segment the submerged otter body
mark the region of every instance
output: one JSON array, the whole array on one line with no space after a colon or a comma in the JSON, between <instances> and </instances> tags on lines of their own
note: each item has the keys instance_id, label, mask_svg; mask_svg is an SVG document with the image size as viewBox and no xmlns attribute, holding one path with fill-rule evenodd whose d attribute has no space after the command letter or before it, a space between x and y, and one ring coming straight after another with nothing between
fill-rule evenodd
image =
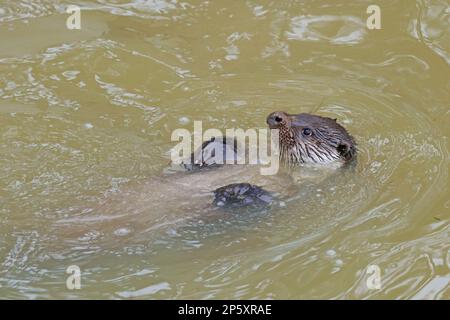
<instances>
[{"instance_id":1,"label":"submerged otter body","mask_svg":"<svg viewBox=\"0 0 450 320\"><path fill-rule=\"evenodd\" d=\"M81 216L59 222L70 227L70 231L62 231L66 234L80 237L85 234L99 232L103 235L113 236L122 233L126 230L130 233L137 231L153 231L202 214L215 211L240 212L240 208L247 207L257 210L263 210L296 194L299 184L284 170L273 176L261 176L258 165L220 165L212 155L215 147L223 148L223 157L236 159L236 140L224 137L214 138L204 143L196 152L202 161L194 162L194 153L188 162L182 165L185 171L167 174L125 186L118 192L107 197L96 207ZM354 160L356 156L355 142L345 129L333 119L307 114L292 115L282 112L273 112L267 118L267 123L271 129L279 129L280 160L291 168L297 165L313 164L330 168L342 167Z\"/></svg>"}]
</instances>

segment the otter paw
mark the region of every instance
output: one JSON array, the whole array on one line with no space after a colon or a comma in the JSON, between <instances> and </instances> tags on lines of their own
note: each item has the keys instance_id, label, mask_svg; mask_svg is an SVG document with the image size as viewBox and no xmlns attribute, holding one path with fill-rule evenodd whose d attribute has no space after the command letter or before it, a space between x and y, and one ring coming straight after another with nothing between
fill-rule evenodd
<instances>
[{"instance_id":1,"label":"otter paw","mask_svg":"<svg viewBox=\"0 0 450 320\"><path fill-rule=\"evenodd\" d=\"M232 184L219 188L214 191L214 199L213 204L219 207L230 209L242 207L258 209L262 209L271 205L274 201L274 197L268 192L260 187L246 183L238 183L236 184Z\"/></svg>"},{"instance_id":2,"label":"otter paw","mask_svg":"<svg viewBox=\"0 0 450 320\"><path fill-rule=\"evenodd\" d=\"M201 169L219 167L225 164L235 164L239 158L237 153L238 143L236 139L227 137L213 137L209 140L204 142L199 149L192 153L189 158L182 162L181 166L188 171L200 170Z\"/></svg>"}]
</instances>

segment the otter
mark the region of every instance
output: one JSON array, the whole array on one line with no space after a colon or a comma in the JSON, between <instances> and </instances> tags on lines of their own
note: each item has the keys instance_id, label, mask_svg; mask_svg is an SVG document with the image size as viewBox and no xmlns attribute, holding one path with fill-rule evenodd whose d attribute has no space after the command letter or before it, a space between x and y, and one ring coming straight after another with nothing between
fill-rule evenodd
<instances>
[{"instance_id":1,"label":"otter","mask_svg":"<svg viewBox=\"0 0 450 320\"><path fill-rule=\"evenodd\" d=\"M265 210L297 194L299 185L292 177L292 171L282 172L272 176L262 176L255 165L219 164L213 161L211 150L218 146L224 148L223 157L235 159L236 155L236 140L225 137L216 137L202 144L201 149L194 151L203 155L200 164L189 161L182 164L182 171L173 172L154 177L148 180L125 185L120 191L107 196L94 208L85 209L83 213L69 219L58 221L60 225L68 226L69 230L60 228L66 237L72 235L81 239L95 235L104 239L108 235L113 237L134 234L142 236L143 231L154 231L177 223L186 219L201 216L207 212L241 212L240 208L249 208L253 210ZM352 136L334 119L312 114L290 114L279 111L269 114L266 121L270 129L279 129L280 160L289 168L296 170L295 166L322 166L333 170L351 164L356 158L356 143ZM190 160L195 159L192 153Z\"/></svg>"},{"instance_id":2,"label":"otter","mask_svg":"<svg viewBox=\"0 0 450 320\"><path fill-rule=\"evenodd\" d=\"M356 158L356 144L354 139L343 126L338 123L336 119L304 113L298 114L290 114L280 111L270 113L266 120L270 129L279 129L280 161L288 166L309 165L319 165L337 168L353 163ZM267 191L257 186L243 183L218 188L214 192L214 204L226 207L247 206L263 206L270 205L273 200ZM220 139L214 138L202 145L201 149L203 160L197 167L217 166L216 162L212 162L209 149L216 143L223 144L224 158L230 158L230 153L236 152L236 142L226 138ZM192 163L195 154L190 157Z\"/></svg>"},{"instance_id":3,"label":"otter","mask_svg":"<svg viewBox=\"0 0 450 320\"><path fill-rule=\"evenodd\" d=\"M344 127L337 123L337 119L333 119L316 115L308 114L304 113L295 115L288 114L284 112L273 112L268 116L266 121L271 129L280 129L279 137L281 160L289 165L296 164L314 164L329 165L333 163L343 166L355 160L356 152L356 144L353 138Z\"/></svg>"}]
</instances>

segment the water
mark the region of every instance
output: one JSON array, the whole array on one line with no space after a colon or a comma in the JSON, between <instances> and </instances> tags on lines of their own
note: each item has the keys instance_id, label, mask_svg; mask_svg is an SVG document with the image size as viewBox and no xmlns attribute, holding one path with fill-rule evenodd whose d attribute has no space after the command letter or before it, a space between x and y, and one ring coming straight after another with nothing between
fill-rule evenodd
<instances>
[{"instance_id":1,"label":"water","mask_svg":"<svg viewBox=\"0 0 450 320\"><path fill-rule=\"evenodd\" d=\"M0 297L5 298L262 298L266 299L297 298L417 298L450 299L449 191L450 65L450 7L447 1L386 1L381 3L382 30L370 30L365 26L369 1L236 1L82 1L81 31L66 29L66 1L2 1L0 8L0 223ZM79 208L95 206L105 194L118 193L127 185L159 176L168 164L171 132L178 127L192 130L193 120L202 120L205 128L265 128L265 116L276 109L292 113L311 112L336 118L355 136L359 147L358 164L354 171L344 172L317 185L304 187L295 199L278 210L260 215L205 217L188 218L180 226L153 231L133 229L133 214L102 242L102 230L92 230L74 242L59 229L62 221L81 221L90 215ZM81 290L68 290L66 268L76 264L81 270ZM381 273L381 290L367 288L370 265L377 265ZM182 208L187 216L193 214L188 205ZM161 194L162 201L170 202L170 195Z\"/></svg>"}]
</instances>

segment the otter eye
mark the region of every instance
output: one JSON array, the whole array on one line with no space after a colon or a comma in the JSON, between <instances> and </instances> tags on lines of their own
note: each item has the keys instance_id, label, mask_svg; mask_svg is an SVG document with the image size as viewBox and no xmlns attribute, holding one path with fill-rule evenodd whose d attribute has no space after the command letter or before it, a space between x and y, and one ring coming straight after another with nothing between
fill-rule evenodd
<instances>
[{"instance_id":1,"label":"otter eye","mask_svg":"<svg viewBox=\"0 0 450 320\"><path fill-rule=\"evenodd\" d=\"M303 128L302 130L302 134L306 136L311 136L312 134L312 130L309 128Z\"/></svg>"},{"instance_id":2,"label":"otter eye","mask_svg":"<svg viewBox=\"0 0 450 320\"><path fill-rule=\"evenodd\" d=\"M275 116L274 120L278 123L282 122L282 118L278 116Z\"/></svg>"}]
</instances>

